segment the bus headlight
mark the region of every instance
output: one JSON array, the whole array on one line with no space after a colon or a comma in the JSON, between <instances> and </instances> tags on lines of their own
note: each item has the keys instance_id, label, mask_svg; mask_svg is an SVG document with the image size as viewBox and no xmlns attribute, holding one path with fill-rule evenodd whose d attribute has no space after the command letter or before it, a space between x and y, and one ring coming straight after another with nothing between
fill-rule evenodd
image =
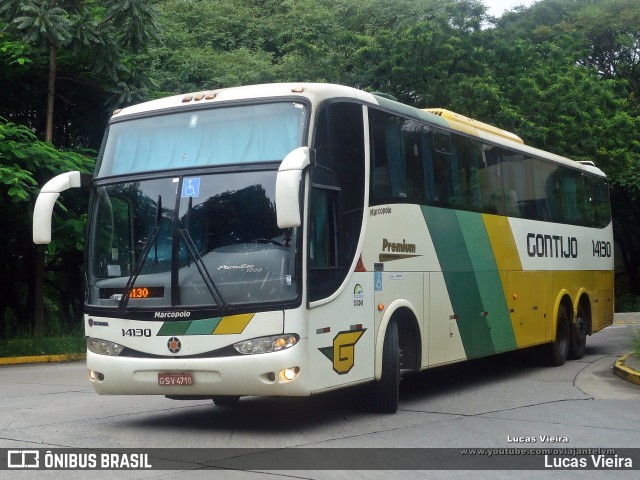
<instances>
[{"instance_id":1,"label":"bus headlight","mask_svg":"<svg viewBox=\"0 0 640 480\"><path fill-rule=\"evenodd\" d=\"M298 341L300 336L293 334L287 334L285 335L262 337L245 340L237 343L233 345L236 351L244 355L267 353L280 351L293 347Z\"/></svg>"},{"instance_id":2,"label":"bus headlight","mask_svg":"<svg viewBox=\"0 0 640 480\"><path fill-rule=\"evenodd\" d=\"M93 353L100 354L100 355L117 356L122 352L125 347L116 343L91 337L87 337L87 349Z\"/></svg>"}]
</instances>

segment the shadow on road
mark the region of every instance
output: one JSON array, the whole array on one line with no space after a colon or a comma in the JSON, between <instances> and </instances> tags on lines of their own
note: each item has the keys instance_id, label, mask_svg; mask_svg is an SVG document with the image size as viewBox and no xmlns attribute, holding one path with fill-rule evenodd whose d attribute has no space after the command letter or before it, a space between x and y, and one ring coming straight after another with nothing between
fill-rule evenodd
<instances>
[{"instance_id":1,"label":"shadow on road","mask_svg":"<svg viewBox=\"0 0 640 480\"><path fill-rule=\"evenodd\" d=\"M151 413L137 419L128 417L123 423L141 426L150 433L170 429L199 430L213 432L228 432L281 433L294 429L308 430L342 423L346 420L359 420L374 415L385 415L371 413L369 386L361 386L308 397L297 398L285 397L243 397L237 406L227 407L216 406L209 400L203 400L201 404L184 405L181 401L174 401L175 409ZM430 395L444 396L449 395L460 395L483 384L501 382L524 375L533 369L544 368L536 358L532 350L522 350L435 368L420 373L406 375L401 383L400 398L400 410L404 402L428 399Z\"/></svg>"}]
</instances>

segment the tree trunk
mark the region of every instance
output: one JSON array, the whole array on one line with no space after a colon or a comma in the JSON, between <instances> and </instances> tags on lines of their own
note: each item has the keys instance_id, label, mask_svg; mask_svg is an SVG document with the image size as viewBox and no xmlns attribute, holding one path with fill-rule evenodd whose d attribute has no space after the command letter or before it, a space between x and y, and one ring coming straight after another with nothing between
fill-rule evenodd
<instances>
[{"instance_id":1,"label":"tree trunk","mask_svg":"<svg viewBox=\"0 0 640 480\"><path fill-rule=\"evenodd\" d=\"M44 330L44 250L42 246L36 246L34 281L34 310L33 314L34 322L34 335L41 336ZM50 49L49 69L47 97L45 141L51 144L53 143L53 121L55 90L55 84L57 68L57 49L55 45L51 44ZM50 0L50 6L55 6L55 0Z\"/></svg>"},{"instance_id":2,"label":"tree trunk","mask_svg":"<svg viewBox=\"0 0 640 480\"><path fill-rule=\"evenodd\" d=\"M54 45L50 45L50 59L48 83L47 100L46 125L45 141L52 144L53 130L53 117L54 107L55 85L57 66L57 49Z\"/></svg>"},{"instance_id":3,"label":"tree trunk","mask_svg":"<svg viewBox=\"0 0 640 480\"><path fill-rule=\"evenodd\" d=\"M35 251L34 294L34 310L33 314L34 322L34 335L38 337L42 337L44 330L44 251L44 247L41 245L35 245Z\"/></svg>"}]
</instances>

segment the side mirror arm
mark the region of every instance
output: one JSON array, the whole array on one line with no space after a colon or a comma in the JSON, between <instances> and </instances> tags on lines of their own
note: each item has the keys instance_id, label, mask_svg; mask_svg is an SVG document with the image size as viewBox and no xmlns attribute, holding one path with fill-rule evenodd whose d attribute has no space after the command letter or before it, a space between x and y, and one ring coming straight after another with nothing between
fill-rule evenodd
<instances>
[{"instance_id":1,"label":"side mirror arm","mask_svg":"<svg viewBox=\"0 0 640 480\"><path fill-rule=\"evenodd\" d=\"M42 188L36 200L33 216L33 242L36 244L49 244L51 241L51 226L53 210L60 193L68 189L73 188L88 187L91 183L91 175L82 173L78 171L74 171L61 174L48 181Z\"/></svg>"}]
</instances>

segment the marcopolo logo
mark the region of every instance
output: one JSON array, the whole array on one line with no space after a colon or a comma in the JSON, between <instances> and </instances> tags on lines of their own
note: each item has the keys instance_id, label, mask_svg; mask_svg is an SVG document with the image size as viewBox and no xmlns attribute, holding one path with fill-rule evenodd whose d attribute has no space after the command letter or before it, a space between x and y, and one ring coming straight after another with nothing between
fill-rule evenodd
<instances>
[{"instance_id":1,"label":"marcopolo logo","mask_svg":"<svg viewBox=\"0 0 640 480\"><path fill-rule=\"evenodd\" d=\"M168 312L156 311L153 317L157 319L162 318L188 318L191 316L191 312L187 311Z\"/></svg>"}]
</instances>

